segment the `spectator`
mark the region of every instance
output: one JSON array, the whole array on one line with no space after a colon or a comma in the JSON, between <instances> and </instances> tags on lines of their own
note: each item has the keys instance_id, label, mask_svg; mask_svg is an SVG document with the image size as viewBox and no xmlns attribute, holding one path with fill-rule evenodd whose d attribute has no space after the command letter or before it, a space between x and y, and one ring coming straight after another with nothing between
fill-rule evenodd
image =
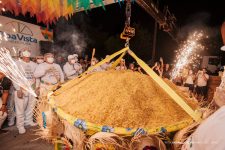
<instances>
[{"instance_id":1,"label":"spectator","mask_svg":"<svg viewBox=\"0 0 225 150\"><path fill-rule=\"evenodd\" d=\"M139 73L143 74L143 69L138 65L137 69Z\"/></svg>"},{"instance_id":2,"label":"spectator","mask_svg":"<svg viewBox=\"0 0 225 150\"><path fill-rule=\"evenodd\" d=\"M14 85L14 86L16 90L15 98L16 118L16 124L20 134L22 134L26 132L24 126L31 125L29 126L33 126L37 125L33 122L33 110L35 106L36 102L36 98L32 95L26 91L21 87L15 84ZM25 76L29 82L34 91L35 89L36 91L36 80L34 76L34 72L37 66L37 64L30 60L30 58L31 54L29 50L24 50L22 53L22 60L17 62L18 67L24 70L25 72Z\"/></svg>"},{"instance_id":3,"label":"spectator","mask_svg":"<svg viewBox=\"0 0 225 150\"><path fill-rule=\"evenodd\" d=\"M44 56L44 58L45 62L39 65L38 66L34 73L34 75L36 78L40 78L40 96L45 98L46 97L48 92L56 85L64 82L64 75L61 68L58 64L54 63L54 55L51 53L46 53Z\"/></svg>"},{"instance_id":4,"label":"spectator","mask_svg":"<svg viewBox=\"0 0 225 150\"><path fill-rule=\"evenodd\" d=\"M134 71L135 71L135 67L134 63L130 63L129 66L129 70Z\"/></svg>"},{"instance_id":5,"label":"spectator","mask_svg":"<svg viewBox=\"0 0 225 150\"><path fill-rule=\"evenodd\" d=\"M84 60L85 59L80 58L79 63L81 64L83 72L84 71L86 71L88 66L87 65Z\"/></svg>"},{"instance_id":6,"label":"spectator","mask_svg":"<svg viewBox=\"0 0 225 150\"><path fill-rule=\"evenodd\" d=\"M10 87L11 85L11 81L7 78L5 76L1 71L0 73L0 129L1 129L4 122L7 117L7 109L6 107L9 94ZM4 131L2 130L0 131L4 133Z\"/></svg>"},{"instance_id":7,"label":"spectator","mask_svg":"<svg viewBox=\"0 0 225 150\"><path fill-rule=\"evenodd\" d=\"M75 69L78 73L78 75L82 74L83 70L81 65L78 61L78 55L77 54L73 54L75 55L75 62L74 67Z\"/></svg>"},{"instance_id":8,"label":"spectator","mask_svg":"<svg viewBox=\"0 0 225 150\"><path fill-rule=\"evenodd\" d=\"M79 73L75 68L74 66L76 62L75 58L76 60L77 58L77 54L73 54L75 55L69 55L68 58L68 62L63 66L63 70L65 74L66 78L70 80L73 79L79 75Z\"/></svg>"},{"instance_id":9,"label":"spectator","mask_svg":"<svg viewBox=\"0 0 225 150\"><path fill-rule=\"evenodd\" d=\"M85 55L84 63L86 64L86 68L90 67L91 66L91 62L87 59L89 59L88 56L89 55Z\"/></svg>"},{"instance_id":10,"label":"spectator","mask_svg":"<svg viewBox=\"0 0 225 150\"><path fill-rule=\"evenodd\" d=\"M209 80L209 76L206 72L206 71L205 67L204 69L198 71L197 76L196 74L197 81L197 85L196 89L197 95L197 99L204 100L202 99L206 99L207 91L207 81Z\"/></svg>"},{"instance_id":11,"label":"spectator","mask_svg":"<svg viewBox=\"0 0 225 150\"><path fill-rule=\"evenodd\" d=\"M121 59L120 62L119 66L116 67L116 70L127 70L126 63L125 64L125 59Z\"/></svg>"},{"instance_id":12,"label":"spectator","mask_svg":"<svg viewBox=\"0 0 225 150\"><path fill-rule=\"evenodd\" d=\"M185 79L184 83L184 87L188 87L189 89L189 94L191 98L193 95L194 85L194 81L195 77L192 70L189 70L188 73L187 77Z\"/></svg>"},{"instance_id":13,"label":"spectator","mask_svg":"<svg viewBox=\"0 0 225 150\"><path fill-rule=\"evenodd\" d=\"M163 76L162 74L163 78L165 78L170 80L171 78L171 74L170 65L169 64L165 64L165 69L163 69Z\"/></svg>"},{"instance_id":14,"label":"spectator","mask_svg":"<svg viewBox=\"0 0 225 150\"><path fill-rule=\"evenodd\" d=\"M182 72L181 70L173 80L174 83L178 86L182 86L183 84Z\"/></svg>"},{"instance_id":15,"label":"spectator","mask_svg":"<svg viewBox=\"0 0 225 150\"><path fill-rule=\"evenodd\" d=\"M154 66L153 65L152 69L158 76L162 77L162 69L159 62L156 62Z\"/></svg>"}]
</instances>

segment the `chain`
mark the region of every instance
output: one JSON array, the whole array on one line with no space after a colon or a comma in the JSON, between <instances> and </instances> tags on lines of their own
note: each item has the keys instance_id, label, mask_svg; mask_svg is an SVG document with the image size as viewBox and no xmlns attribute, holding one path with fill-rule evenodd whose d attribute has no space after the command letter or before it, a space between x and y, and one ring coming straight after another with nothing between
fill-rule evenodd
<instances>
[{"instance_id":1,"label":"chain","mask_svg":"<svg viewBox=\"0 0 225 150\"><path fill-rule=\"evenodd\" d=\"M125 27L129 27L130 26L130 22L131 18L130 20L131 16L131 0L127 0L126 5L126 18ZM127 38L126 40L125 47L129 47L129 42L130 38Z\"/></svg>"},{"instance_id":2,"label":"chain","mask_svg":"<svg viewBox=\"0 0 225 150\"><path fill-rule=\"evenodd\" d=\"M129 47L129 42L130 38L127 38L126 40L125 47Z\"/></svg>"}]
</instances>

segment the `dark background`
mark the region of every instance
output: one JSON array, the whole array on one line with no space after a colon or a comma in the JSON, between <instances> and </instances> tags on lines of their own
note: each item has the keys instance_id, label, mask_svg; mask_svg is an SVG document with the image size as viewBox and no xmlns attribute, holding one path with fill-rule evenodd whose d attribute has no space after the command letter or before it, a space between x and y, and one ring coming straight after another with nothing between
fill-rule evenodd
<instances>
[{"instance_id":1,"label":"dark background","mask_svg":"<svg viewBox=\"0 0 225 150\"><path fill-rule=\"evenodd\" d=\"M93 9L87 13L81 12L74 14L73 17L68 20L64 18L59 19L56 24L50 25L50 28L54 28L54 45L53 47L59 54L64 53L70 53L79 52L75 45L80 44L82 45L79 51L83 51L79 55L91 54L93 48L96 48L96 53L97 57L105 57L105 55L110 54L124 47L124 41L118 38L124 27L125 17L125 5L121 3L121 5L117 4L106 6L106 10L99 8ZM184 0L180 1L176 0L159 0L159 9L163 10L164 6L168 6L171 13L173 13L177 19L176 23L178 31L176 36L179 41L183 41L189 33L195 30L203 29L207 31L209 38L203 41L206 49L201 55L218 55L222 56L223 65L225 62L225 53L219 50L222 45L222 41L220 33L220 28L225 18L225 2L222 0L213 1L199 0L194 1L190 0ZM136 35L130 42L130 48L141 58L145 61L149 61L151 59L153 39L154 19L149 15L139 6L135 2L132 6L131 26L136 28ZM165 31L158 30L156 52L156 59L162 56L166 61L171 63L174 59L175 51L179 46ZM14 17L14 15L7 12L3 14L7 16L35 24L37 23L35 18L30 18L28 13L26 16L20 16ZM70 36L73 34L77 36L79 41L74 41ZM44 24L38 23L38 25L45 26Z\"/></svg>"}]
</instances>

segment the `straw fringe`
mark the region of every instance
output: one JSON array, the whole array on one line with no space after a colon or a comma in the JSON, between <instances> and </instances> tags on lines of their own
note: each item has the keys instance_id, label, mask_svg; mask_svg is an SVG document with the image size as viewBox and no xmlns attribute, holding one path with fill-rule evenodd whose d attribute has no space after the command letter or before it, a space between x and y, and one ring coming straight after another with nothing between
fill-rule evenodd
<instances>
[{"instance_id":1,"label":"straw fringe","mask_svg":"<svg viewBox=\"0 0 225 150\"><path fill-rule=\"evenodd\" d=\"M188 138L197 128L200 124L200 122L194 122L194 123L183 129L177 132L174 137L173 142L173 150L180 150L183 144Z\"/></svg>"},{"instance_id":2,"label":"straw fringe","mask_svg":"<svg viewBox=\"0 0 225 150\"><path fill-rule=\"evenodd\" d=\"M99 132L90 137L86 143L85 148L85 150L94 150L96 149L96 145L100 145L106 149L109 150L107 149L122 150L127 150L129 149L126 140L113 133L103 132Z\"/></svg>"},{"instance_id":3,"label":"straw fringe","mask_svg":"<svg viewBox=\"0 0 225 150\"><path fill-rule=\"evenodd\" d=\"M76 150L82 150L84 146L84 141L86 140L86 136L85 136L84 132L83 132L79 129L74 126L70 125L67 121L63 121L63 123L65 127L64 135L73 142L73 149Z\"/></svg>"}]
</instances>

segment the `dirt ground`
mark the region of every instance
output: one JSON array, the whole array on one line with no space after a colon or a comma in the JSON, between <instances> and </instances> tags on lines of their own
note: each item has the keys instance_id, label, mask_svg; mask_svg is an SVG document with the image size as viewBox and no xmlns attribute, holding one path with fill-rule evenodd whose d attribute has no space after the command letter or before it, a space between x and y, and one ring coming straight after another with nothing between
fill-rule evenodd
<instances>
[{"instance_id":1,"label":"dirt ground","mask_svg":"<svg viewBox=\"0 0 225 150\"><path fill-rule=\"evenodd\" d=\"M37 141L38 136L36 135L34 130L37 128L31 127L33 128L28 128L26 133L22 135L19 135L19 134L16 127L14 126L9 128L4 128L4 130L8 130L9 132L0 134L0 149L3 150L52 150L54 149L54 145L50 144L43 140L39 139Z\"/></svg>"}]
</instances>

